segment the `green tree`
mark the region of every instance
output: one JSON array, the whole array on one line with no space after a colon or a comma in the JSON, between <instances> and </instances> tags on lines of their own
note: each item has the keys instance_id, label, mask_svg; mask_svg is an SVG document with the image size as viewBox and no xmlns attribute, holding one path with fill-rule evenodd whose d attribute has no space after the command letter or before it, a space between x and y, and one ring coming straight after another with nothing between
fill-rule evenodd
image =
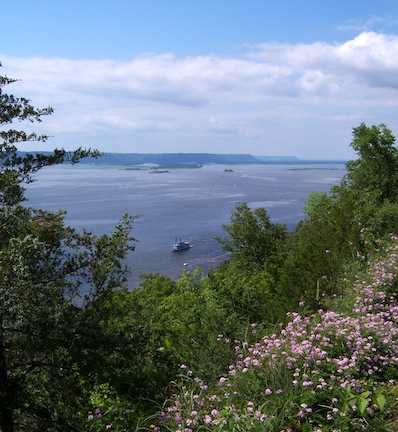
<instances>
[{"instance_id":1,"label":"green tree","mask_svg":"<svg viewBox=\"0 0 398 432\"><path fill-rule=\"evenodd\" d=\"M282 321L283 317L278 309L276 300L277 296L275 279L268 269L264 268L249 272L243 271L232 262L220 266L216 269L208 274L207 281L212 290L216 292L220 303L230 316L234 316L236 321L241 323L246 326L255 323L261 323L264 325Z\"/></svg>"},{"instance_id":2,"label":"green tree","mask_svg":"<svg viewBox=\"0 0 398 432\"><path fill-rule=\"evenodd\" d=\"M0 182L0 300L0 432L9 432L29 430L76 430L73 424L82 394L82 380L78 363L80 350L85 350L90 343L82 328L90 318L90 313L108 292L126 283L127 269L122 263L128 251L134 248L130 234L134 217L124 216L111 235L95 236L86 231L80 232L64 225L64 213L37 210L19 205L24 199L24 185L33 180L33 174L43 167L68 161L74 163L82 157L100 155L95 151L79 149L71 154L59 149L50 154L20 154L17 149L18 143L35 140L45 141L47 136L4 128L16 121L40 122L42 117L53 113L51 108L35 109L27 99L15 97L4 93L4 87L16 81L6 77L0 77Z\"/></svg>"},{"instance_id":3,"label":"green tree","mask_svg":"<svg viewBox=\"0 0 398 432\"><path fill-rule=\"evenodd\" d=\"M67 152L63 149L56 149L51 153L47 154L39 153L28 153L18 152L17 143L35 141L46 142L48 135L40 135L34 132L28 133L22 130L16 130L10 126L17 122L40 123L44 117L53 114L53 107L38 109L31 105L30 100L22 97L18 98L4 92L4 87L19 81L5 76L0 76L0 192L0 203L7 205L14 205L24 200L24 189L23 184L33 181L33 174L45 166L67 162L76 163L82 158L89 156L96 157L101 156L99 151L79 148L72 152ZM9 125L8 129L4 128Z\"/></svg>"},{"instance_id":4,"label":"green tree","mask_svg":"<svg viewBox=\"0 0 398 432\"><path fill-rule=\"evenodd\" d=\"M384 124L376 125L369 127L362 123L361 125L353 129L353 139L350 145L358 155L358 159L347 163L348 178L352 181L352 186L359 190L371 192L374 196L376 206L380 205L387 201L391 203L396 203L398 198L398 150L395 144L395 138L390 130Z\"/></svg>"},{"instance_id":5,"label":"green tree","mask_svg":"<svg viewBox=\"0 0 398 432\"><path fill-rule=\"evenodd\" d=\"M237 330L238 324L235 314L227 310L222 303L217 293L209 285L206 279L198 269L193 272L185 272L181 275L176 283L171 283L161 275L152 275L146 278L140 289L135 291L136 301L140 309L140 321L143 331L150 337L148 341L153 353L149 358L153 363L152 369L159 372L157 376L159 384L162 375L169 381L174 379L181 363L187 364L198 373L207 376L216 370L220 371L221 365L228 366L226 352L231 348L217 342L217 334L222 333L230 336L233 330Z\"/></svg>"},{"instance_id":6,"label":"green tree","mask_svg":"<svg viewBox=\"0 0 398 432\"><path fill-rule=\"evenodd\" d=\"M356 204L355 217L363 232L363 241L362 246L373 243L391 233L396 233L398 229L398 150L395 144L395 138L390 130L383 124L368 127L363 123L358 127L353 129L353 139L351 146L358 155L358 159L347 163L347 181L351 190L356 192Z\"/></svg>"},{"instance_id":7,"label":"green tree","mask_svg":"<svg viewBox=\"0 0 398 432\"><path fill-rule=\"evenodd\" d=\"M222 244L223 249L232 253L232 260L243 268L249 270L255 268L260 269L266 264L270 264L274 257L281 242L287 235L286 227L278 223L272 223L266 209L262 208L250 209L247 203L238 203L232 213L229 225L223 225L223 229L230 235L226 237L217 236L216 239Z\"/></svg>"},{"instance_id":8,"label":"green tree","mask_svg":"<svg viewBox=\"0 0 398 432\"><path fill-rule=\"evenodd\" d=\"M308 308L316 310L321 306L321 295L334 295L337 282L346 261L351 258L358 245L358 236L360 229L355 219L355 195L342 182L340 186L333 187L330 194L313 192L309 197L304 210L305 218L287 240L285 244L286 248L279 275L278 288L280 301L285 304L285 312L295 309L300 301L305 301Z\"/></svg>"},{"instance_id":9,"label":"green tree","mask_svg":"<svg viewBox=\"0 0 398 432\"><path fill-rule=\"evenodd\" d=\"M313 193L309 196L305 209L305 218L286 242L287 250L279 280L280 296L286 304L286 308L290 309L301 300L305 300L309 308L317 309L321 301L320 295L336 295L337 283L349 261L358 254L366 258L375 246L375 242L398 229L398 151L394 144L396 139L384 124L368 127L363 123L354 129L351 147L357 152L358 158L347 163L347 173L339 185L332 187L328 194Z\"/></svg>"},{"instance_id":10,"label":"green tree","mask_svg":"<svg viewBox=\"0 0 398 432\"><path fill-rule=\"evenodd\" d=\"M163 395L163 390L174 377L177 367L164 343L164 330L159 322L161 316L158 310L160 303L175 290L175 282L163 275L146 275L140 287L131 291L124 289L112 291L108 296L104 297L91 308L89 314L85 316L85 324L81 326L84 332L82 339L82 346L78 351L80 369L85 377L90 377L91 386L102 385L108 385L116 391L119 395L127 398L135 405L142 405L143 401L154 400ZM100 351L98 347L107 347Z\"/></svg>"}]
</instances>

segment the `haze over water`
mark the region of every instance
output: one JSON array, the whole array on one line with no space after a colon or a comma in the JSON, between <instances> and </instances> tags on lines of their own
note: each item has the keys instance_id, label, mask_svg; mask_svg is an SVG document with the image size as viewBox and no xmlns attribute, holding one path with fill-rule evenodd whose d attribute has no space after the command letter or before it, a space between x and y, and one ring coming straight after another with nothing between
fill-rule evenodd
<instances>
[{"instance_id":1,"label":"haze over water","mask_svg":"<svg viewBox=\"0 0 398 432\"><path fill-rule=\"evenodd\" d=\"M238 202L247 202L251 208L265 207L273 222L283 223L292 231L303 217L303 208L309 194L314 191L328 192L331 186L338 183L346 172L344 163L287 165L207 165L199 169L171 169L167 172L155 173L145 170L126 170L119 167L78 165L49 167L40 171L36 177L38 181L28 185L26 195L28 199L27 205L53 211L61 209L67 210L66 223L78 229L84 228L97 234L110 233L125 211L141 215L134 223L132 235L138 240L135 251L130 254L128 262L131 267L130 288L137 286L141 282L140 275L146 273L162 273L176 279L184 269L191 271L198 267L205 271L213 268L228 257L213 236L225 234L221 225L229 223L231 212ZM172 253L172 245L176 237L190 241L192 246L188 251Z\"/></svg>"}]
</instances>

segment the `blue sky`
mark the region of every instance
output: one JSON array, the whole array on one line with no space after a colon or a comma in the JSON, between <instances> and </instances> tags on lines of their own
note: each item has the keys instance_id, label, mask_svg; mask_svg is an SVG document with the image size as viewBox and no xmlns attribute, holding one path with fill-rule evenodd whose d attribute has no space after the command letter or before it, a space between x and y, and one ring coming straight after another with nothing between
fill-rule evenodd
<instances>
[{"instance_id":1,"label":"blue sky","mask_svg":"<svg viewBox=\"0 0 398 432\"><path fill-rule=\"evenodd\" d=\"M52 137L45 145L33 143L23 149L51 149L55 147L95 147L107 152L183 152L250 153L254 155L293 155L303 159L345 159L354 157L349 147L353 128L364 122L370 125L384 123L398 134L398 1L391 0L95 0L5 0L2 5L2 35L0 46L1 74L22 80L5 89L10 93L29 97L36 106L53 106L56 112L39 125L26 125L25 129L47 132Z\"/></svg>"}]
</instances>

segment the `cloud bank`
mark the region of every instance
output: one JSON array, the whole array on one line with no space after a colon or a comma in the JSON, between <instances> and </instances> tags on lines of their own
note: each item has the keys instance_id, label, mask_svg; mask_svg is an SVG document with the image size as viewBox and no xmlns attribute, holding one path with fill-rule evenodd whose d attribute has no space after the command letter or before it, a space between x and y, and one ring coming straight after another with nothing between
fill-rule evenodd
<instances>
[{"instance_id":1,"label":"cloud bank","mask_svg":"<svg viewBox=\"0 0 398 432\"><path fill-rule=\"evenodd\" d=\"M178 58L172 54L144 54L127 61L107 59L95 60L73 60L62 58L18 58L0 55L3 67L0 73L21 80L6 91L30 98L36 107L52 105L56 112L38 127L53 137L46 146L72 148L78 145L96 147L104 151L125 152L191 152L248 153L256 155L295 155L301 158L347 158L352 156L349 146L352 128L363 122L371 124L386 123L393 131L397 129L398 86L398 36L363 31L354 39L338 44L320 42L309 44L284 44L272 42L242 48L239 56L235 58L215 55Z\"/></svg>"}]
</instances>

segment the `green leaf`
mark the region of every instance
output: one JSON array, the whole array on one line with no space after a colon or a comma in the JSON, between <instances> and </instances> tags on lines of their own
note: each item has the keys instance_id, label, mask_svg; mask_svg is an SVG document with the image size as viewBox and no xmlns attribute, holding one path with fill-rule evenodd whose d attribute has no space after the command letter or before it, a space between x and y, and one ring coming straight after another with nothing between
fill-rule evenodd
<instances>
[{"instance_id":1,"label":"green leaf","mask_svg":"<svg viewBox=\"0 0 398 432\"><path fill-rule=\"evenodd\" d=\"M366 399L364 398L360 400L358 408L361 415L363 415L364 414L369 403L370 402Z\"/></svg>"},{"instance_id":2,"label":"green leaf","mask_svg":"<svg viewBox=\"0 0 398 432\"><path fill-rule=\"evenodd\" d=\"M378 394L375 399L375 402L378 407L381 411L383 410L386 403L386 399L384 395L380 394Z\"/></svg>"}]
</instances>

